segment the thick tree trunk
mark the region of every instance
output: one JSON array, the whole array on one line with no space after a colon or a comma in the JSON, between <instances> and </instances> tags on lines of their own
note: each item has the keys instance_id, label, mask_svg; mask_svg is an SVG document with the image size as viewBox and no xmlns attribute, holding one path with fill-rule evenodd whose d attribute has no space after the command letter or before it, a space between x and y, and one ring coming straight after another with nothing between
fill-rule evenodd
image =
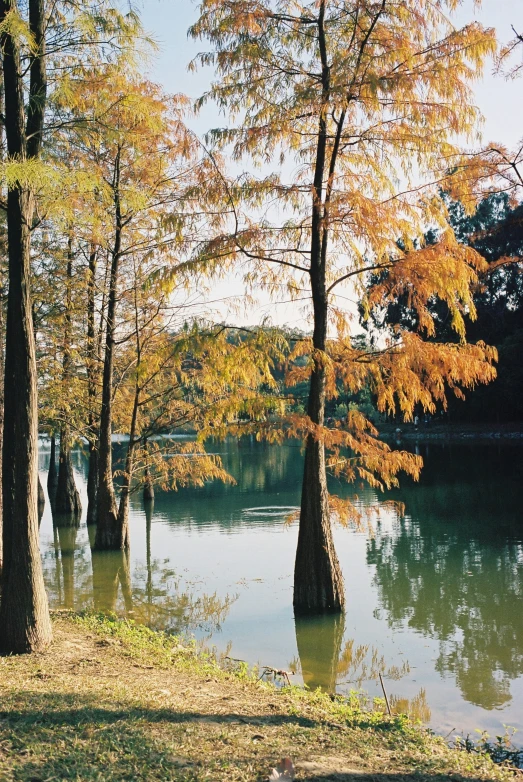
<instances>
[{"instance_id":1,"label":"thick tree trunk","mask_svg":"<svg viewBox=\"0 0 523 782\"><path fill-rule=\"evenodd\" d=\"M51 505L54 505L58 480L58 472L56 466L56 439L54 433L50 439L50 453L49 466L47 480L47 484L48 494Z\"/></svg>"},{"instance_id":2,"label":"thick tree trunk","mask_svg":"<svg viewBox=\"0 0 523 782\"><path fill-rule=\"evenodd\" d=\"M55 509L57 513L64 514L70 514L71 518L81 516L81 505L80 496L75 484L71 454L70 441L67 427L63 427L60 436L60 449L58 479L55 500Z\"/></svg>"},{"instance_id":3,"label":"thick tree trunk","mask_svg":"<svg viewBox=\"0 0 523 782\"><path fill-rule=\"evenodd\" d=\"M7 202L9 274L9 288L6 331L5 378L5 421L3 447L2 481L4 516L4 561L0 610L0 650L9 653L24 653L44 648L51 641L52 632L40 558L38 527L38 420L36 362L30 287L30 231L34 210L33 196L29 191L17 185L9 188ZM8 153L13 158L37 158L40 152L46 97L44 0L29 0L29 26L34 42L34 56L30 65L30 83L26 125L25 97L17 34L4 30L0 37L3 53L5 112L5 125ZM12 0L0 0L0 23L13 9Z\"/></svg>"},{"instance_id":4,"label":"thick tree trunk","mask_svg":"<svg viewBox=\"0 0 523 782\"><path fill-rule=\"evenodd\" d=\"M322 437L310 434L307 439L306 444L298 542L295 566L293 603L296 614L306 614L342 611L344 604L344 595L342 575L333 542L328 497L324 443ZM314 357L314 368L311 375L308 408L308 414L312 422L320 428L324 426L326 391L326 379L322 356L325 350L327 333L327 297L325 291L325 277L323 265L319 264L311 273L315 324L313 338L314 349L318 352Z\"/></svg>"},{"instance_id":5,"label":"thick tree trunk","mask_svg":"<svg viewBox=\"0 0 523 782\"><path fill-rule=\"evenodd\" d=\"M99 443L99 472L96 519L97 527L95 544L96 550L113 550L129 548L129 527L122 528L118 515L113 481L112 462L112 396L114 351L116 318L117 290L121 245L122 223L119 196L119 157L117 157L115 168L115 182L114 187L116 215L116 225L115 242L112 254L107 315L105 352L102 385L102 398Z\"/></svg>"},{"instance_id":6,"label":"thick tree trunk","mask_svg":"<svg viewBox=\"0 0 523 782\"><path fill-rule=\"evenodd\" d=\"M33 211L31 195L18 188L8 191L9 293L6 338L5 400L5 420L3 454L4 558L0 612L0 650L7 653L25 653L44 648L51 640L52 634L39 550L38 487L37 459L38 455L38 439L36 365L30 292L30 225ZM4 59L4 71L10 57Z\"/></svg>"}]
</instances>

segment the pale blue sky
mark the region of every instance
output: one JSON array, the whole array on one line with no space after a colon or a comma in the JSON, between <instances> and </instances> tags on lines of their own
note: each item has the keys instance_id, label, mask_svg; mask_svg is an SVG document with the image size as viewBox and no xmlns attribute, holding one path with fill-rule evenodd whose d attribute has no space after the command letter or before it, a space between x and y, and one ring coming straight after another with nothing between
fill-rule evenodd
<instances>
[{"instance_id":1,"label":"pale blue sky","mask_svg":"<svg viewBox=\"0 0 523 782\"><path fill-rule=\"evenodd\" d=\"M187 38L187 28L197 19L197 3L192 0L133 0L133 5L139 7L145 28L160 45L160 52L149 68L149 77L160 83L171 93L181 92L194 99L205 91L212 77L211 70L187 73L187 64L200 51L205 49L205 42L196 42ZM477 84L476 92L477 104L485 117L483 141L496 141L512 148L523 136L523 78L515 81L507 81L500 76L493 76L493 65L489 64L482 82ZM304 329L309 329L309 316L302 303L271 302L262 294L258 305L251 306L244 315L227 316L229 297L241 295L242 285L238 278L232 277L212 288L217 317L251 324L269 315L276 324L292 323ZM460 26L475 19L487 26L496 27L500 41L507 42L513 37L511 24L523 33L523 0L483 0L482 8L474 8L473 0L464 0L454 22ZM202 134L210 128L226 124L226 119L220 116L215 106L207 106L199 117L190 123L194 130ZM350 289L345 306L354 309Z\"/></svg>"},{"instance_id":2,"label":"pale blue sky","mask_svg":"<svg viewBox=\"0 0 523 782\"><path fill-rule=\"evenodd\" d=\"M187 72L187 63L200 50L205 49L205 44L187 39L187 28L197 19L197 3L190 0L135 0L135 4L140 8L144 25L160 45L161 49L156 61L151 67L151 77L164 85L169 92L182 92L195 99L206 89L211 75L210 70L193 74ZM477 102L486 120L483 131L484 141L494 140L512 147L523 135L523 79L508 82L500 76L494 76L490 65L482 82L478 84L476 90ZM500 41L507 42L513 36L511 25L523 32L523 0L483 0L481 8L474 8L473 0L464 0L460 9L454 17L457 25L476 19L486 26L496 27ZM216 124L222 124L215 109L208 108L197 122L198 130L203 131Z\"/></svg>"}]
</instances>

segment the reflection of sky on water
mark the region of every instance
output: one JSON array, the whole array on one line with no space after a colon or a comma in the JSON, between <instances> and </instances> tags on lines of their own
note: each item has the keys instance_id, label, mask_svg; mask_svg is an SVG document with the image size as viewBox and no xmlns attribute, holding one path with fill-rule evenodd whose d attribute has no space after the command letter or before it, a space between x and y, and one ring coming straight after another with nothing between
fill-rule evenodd
<instances>
[{"instance_id":1,"label":"reflection of sky on water","mask_svg":"<svg viewBox=\"0 0 523 782\"><path fill-rule=\"evenodd\" d=\"M376 676L380 660L392 698L416 700L424 688L434 727L446 733L454 728L467 731L480 727L498 733L503 723L523 728L523 532L521 526L523 449L510 446L419 446L427 462L421 485L406 485L390 495L407 503L407 518L399 520L386 510L377 522L374 537L351 530L335 529L335 539L345 579L348 609L343 623L327 617L295 625L292 610L292 579L297 528L284 522L298 504L301 475L300 448L230 443L217 447L238 484L234 487L214 485L157 496L149 524L139 496L133 497L131 517L131 559L127 566L103 555L96 565L98 605L124 611L126 583L135 617L152 625L177 630L185 626L223 651L232 642L231 656L278 668L295 668L308 684L347 690L361 685L373 695L382 695L377 684L363 676ZM52 604L80 608L93 606L93 574L88 532L84 524L77 529L54 528L48 505L42 523L45 573ZM372 492L359 490L361 503L376 499ZM79 452L74 465L82 475L86 467ZM41 455L41 468L46 462L45 443ZM85 485L81 483L82 501L86 506ZM403 668L401 679L393 674Z\"/></svg>"}]
</instances>

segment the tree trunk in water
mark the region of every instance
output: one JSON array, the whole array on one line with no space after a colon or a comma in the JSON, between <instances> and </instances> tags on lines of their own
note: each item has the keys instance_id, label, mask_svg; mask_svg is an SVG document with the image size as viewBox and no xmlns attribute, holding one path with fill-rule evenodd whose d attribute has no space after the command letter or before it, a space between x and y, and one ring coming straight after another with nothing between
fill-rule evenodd
<instances>
[{"instance_id":1,"label":"tree trunk in water","mask_svg":"<svg viewBox=\"0 0 523 782\"><path fill-rule=\"evenodd\" d=\"M50 448L50 456L47 483L48 494L51 505L54 505L58 480L58 472L56 468L56 439L54 433L51 437Z\"/></svg>"},{"instance_id":2,"label":"tree trunk in water","mask_svg":"<svg viewBox=\"0 0 523 782\"><path fill-rule=\"evenodd\" d=\"M87 491L88 502L87 511L87 525L96 524L96 508L98 485L98 442L97 431L99 424L96 417L97 377L97 359L95 315L95 290L97 259L96 247L92 246L89 259L88 296L87 323L87 376L89 407L88 421L89 429L89 453Z\"/></svg>"},{"instance_id":3,"label":"tree trunk in water","mask_svg":"<svg viewBox=\"0 0 523 782\"><path fill-rule=\"evenodd\" d=\"M60 439L60 449L58 479L57 488L55 498L55 509L57 513L66 514L71 514L77 517L81 515L81 503L79 493L75 484L73 467L72 463L69 436L66 426L61 430Z\"/></svg>"},{"instance_id":4,"label":"tree trunk in water","mask_svg":"<svg viewBox=\"0 0 523 782\"><path fill-rule=\"evenodd\" d=\"M113 550L129 548L129 532L128 527L122 529L119 519L115 496L112 469L112 413L113 371L118 277L121 246L122 222L119 195L119 155L115 163L114 192L116 215L116 223L115 244L112 252L107 317L105 353L102 386L102 398L99 443L99 471L96 522L97 526L95 544L96 550Z\"/></svg>"},{"instance_id":5,"label":"tree trunk in water","mask_svg":"<svg viewBox=\"0 0 523 782\"><path fill-rule=\"evenodd\" d=\"M330 69L327 59L326 38L324 26L325 0L320 0L318 14L318 41L322 67L321 78L322 88L312 198L310 268L309 272L314 313L313 347L314 351L307 413L311 421L317 428L316 434L308 434L306 446L298 541L294 575L294 590L293 603L296 614L306 614L342 611L344 604L343 583L339 564L333 544L326 476L325 449L321 430L324 425L326 393L326 374L324 361L327 339L328 307L328 292L326 282L328 235L328 209L334 169L328 171L326 156L328 132L326 119L330 101ZM332 152L331 167L336 162ZM328 182L324 188L327 173Z\"/></svg>"},{"instance_id":6,"label":"tree trunk in water","mask_svg":"<svg viewBox=\"0 0 523 782\"><path fill-rule=\"evenodd\" d=\"M119 525L125 535L129 537L129 507L130 495L134 466L134 455L136 443L136 429L139 403L140 391L138 384L136 384L135 389L131 422L123 482L121 490L118 518Z\"/></svg>"},{"instance_id":7,"label":"tree trunk in water","mask_svg":"<svg viewBox=\"0 0 523 782\"><path fill-rule=\"evenodd\" d=\"M344 606L343 580L333 542L328 497L324 444L322 439L311 435L307 437L306 445L298 540L294 577L294 609L296 614L306 614L342 611ZM327 301L324 291L324 279L319 281L313 276L313 299L315 316L314 347L319 353L314 359L315 365L311 375L308 409L308 414L312 422L322 428L324 424L326 389L326 378L321 355L325 349L327 328Z\"/></svg>"},{"instance_id":8,"label":"tree trunk in water","mask_svg":"<svg viewBox=\"0 0 523 782\"><path fill-rule=\"evenodd\" d=\"M98 450L95 443L90 441L89 446L88 474L87 485L87 494L88 500L87 513L87 517L86 521L87 525L92 525L96 523L96 516L97 508L96 508L98 489L98 473L99 469L98 462Z\"/></svg>"}]
</instances>

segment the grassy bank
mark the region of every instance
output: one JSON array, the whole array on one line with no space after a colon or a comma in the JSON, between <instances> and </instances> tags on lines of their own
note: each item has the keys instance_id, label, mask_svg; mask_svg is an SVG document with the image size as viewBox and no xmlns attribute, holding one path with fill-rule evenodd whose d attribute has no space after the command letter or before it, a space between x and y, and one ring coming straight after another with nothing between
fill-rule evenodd
<instances>
[{"instance_id":1,"label":"grassy bank","mask_svg":"<svg viewBox=\"0 0 523 782\"><path fill-rule=\"evenodd\" d=\"M290 756L296 765L298 780L357 780L361 782L410 780L513 779L512 772L492 764L489 758L448 749L442 740L408 723L407 719L362 710L355 698L352 703L296 688L278 689L253 677L243 668L225 672L211 656L201 655L174 640L130 623L96 617L60 614L54 617L55 641L48 653L16 658L0 658L0 780L42 781L71 780L209 780L226 782L265 780L280 757Z\"/></svg>"}]
</instances>

